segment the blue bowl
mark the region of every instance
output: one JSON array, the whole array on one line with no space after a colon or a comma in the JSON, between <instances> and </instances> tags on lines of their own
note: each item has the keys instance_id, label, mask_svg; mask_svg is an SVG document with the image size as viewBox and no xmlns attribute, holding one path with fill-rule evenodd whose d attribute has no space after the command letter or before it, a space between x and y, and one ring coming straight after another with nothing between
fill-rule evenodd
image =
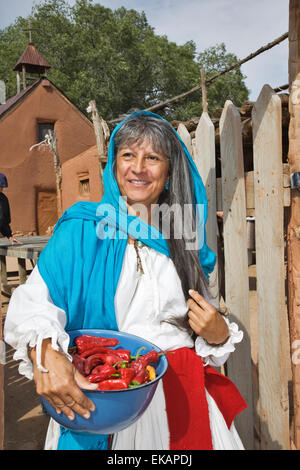
<instances>
[{"instance_id":1,"label":"blue bowl","mask_svg":"<svg viewBox=\"0 0 300 470\"><path fill-rule=\"evenodd\" d=\"M131 425L139 419L148 407L156 390L159 381L165 373L168 367L167 357L163 354L155 365L156 371L156 377L153 381L136 387L123 390L105 391L99 391L83 390L84 392L96 406L95 411L91 412L90 418L86 419L75 413L75 420L69 420L63 413L58 414L48 401L42 397L42 403L47 414L64 427L76 432L96 434L112 434L120 431ZM89 335L107 337L116 337L121 343L114 348L130 349L132 355L135 355L142 346L146 348L140 354L145 354L153 349L159 352L161 351L157 346L137 336L122 332L109 330L91 329L69 330L70 342L70 346L72 346L76 337L87 334Z\"/></svg>"}]
</instances>

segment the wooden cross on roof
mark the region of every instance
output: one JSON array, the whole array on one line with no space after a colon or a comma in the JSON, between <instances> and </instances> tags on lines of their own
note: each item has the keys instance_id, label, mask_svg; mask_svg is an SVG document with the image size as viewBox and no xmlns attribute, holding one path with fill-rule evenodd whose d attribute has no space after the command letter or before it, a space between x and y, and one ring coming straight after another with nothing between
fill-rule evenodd
<instances>
[{"instance_id":1,"label":"wooden cross on roof","mask_svg":"<svg viewBox=\"0 0 300 470\"><path fill-rule=\"evenodd\" d=\"M31 45L32 41L32 31L37 31L37 29L36 28L32 28L30 24L28 28L21 30L24 32L29 32L29 42Z\"/></svg>"}]
</instances>

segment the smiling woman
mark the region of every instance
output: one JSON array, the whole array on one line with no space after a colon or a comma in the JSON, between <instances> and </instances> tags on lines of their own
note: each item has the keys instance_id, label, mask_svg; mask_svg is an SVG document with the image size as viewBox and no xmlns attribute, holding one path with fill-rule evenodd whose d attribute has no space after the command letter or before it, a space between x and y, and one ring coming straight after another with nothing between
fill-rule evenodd
<instances>
[{"instance_id":1,"label":"smiling woman","mask_svg":"<svg viewBox=\"0 0 300 470\"><path fill-rule=\"evenodd\" d=\"M68 209L57 223L54 233L27 282L16 289L11 298L5 325L5 341L18 350L14 358L21 359L20 372L35 380L37 393L48 399L53 406L73 421L76 413L88 419L95 408L83 390L97 387L76 370L69 353L69 331L76 329L103 329L124 331L146 339L164 351L173 351L168 356L169 368L159 385L149 406L137 422L112 436L112 448L117 450L244 449L234 426L233 418L247 406L232 381L212 368L224 363L243 335L236 325L224 318L212 303L208 285L208 276L214 267L215 255L206 244L204 235L201 245L197 243L189 250L186 244L188 237L185 230L178 240L172 230L169 238L165 236L165 219L175 227L179 219L171 214L171 207L177 205L182 208L186 204L191 207L187 224L204 231L207 200L202 180L192 159L178 135L167 121L152 113L138 112L129 116L112 133L104 175L104 195L100 203L80 202ZM51 419L44 449L74 450L108 449L108 435L77 433L61 427ZM101 227L107 223L107 217L99 209L104 207L111 206L117 216L109 220L112 237L100 238ZM152 231L153 208L161 205L166 206L160 217L162 231ZM136 206L146 207L146 215L144 219L137 215ZM133 234L131 227L133 220L145 229ZM196 216L198 204L204 206L199 225ZM125 215L130 223L123 224Z\"/></svg>"}]
</instances>

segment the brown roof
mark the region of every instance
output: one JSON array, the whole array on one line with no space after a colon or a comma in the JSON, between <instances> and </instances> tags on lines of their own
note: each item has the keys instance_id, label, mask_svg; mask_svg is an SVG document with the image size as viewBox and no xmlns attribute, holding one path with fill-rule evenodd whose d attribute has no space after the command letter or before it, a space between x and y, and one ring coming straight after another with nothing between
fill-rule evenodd
<instances>
[{"instance_id":1,"label":"brown roof","mask_svg":"<svg viewBox=\"0 0 300 470\"><path fill-rule=\"evenodd\" d=\"M42 78L38 79L30 85L24 90L23 90L7 100L5 104L0 104L0 118L11 108L18 102L26 95L32 91L42 80Z\"/></svg>"},{"instance_id":2,"label":"brown roof","mask_svg":"<svg viewBox=\"0 0 300 470\"><path fill-rule=\"evenodd\" d=\"M40 77L30 85L24 90L10 98L4 104L0 104L0 120L11 110L19 103L26 99L29 94L36 88L41 84L47 83L47 87L49 84L69 102L80 114L82 116L88 121L91 126L93 125L89 118L62 92L49 78L45 77Z\"/></svg>"},{"instance_id":3,"label":"brown roof","mask_svg":"<svg viewBox=\"0 0 300 470\"><path fill-rule=\"evenodd\" d=\"M29 73L32 72L42 73L46 69L50 69L51 67L41 54L32 43L29 43L27 47L17 62L13 70L16 71L21 71L23 64L27 66L26 69Z\"/></svg>"}]
</instances>

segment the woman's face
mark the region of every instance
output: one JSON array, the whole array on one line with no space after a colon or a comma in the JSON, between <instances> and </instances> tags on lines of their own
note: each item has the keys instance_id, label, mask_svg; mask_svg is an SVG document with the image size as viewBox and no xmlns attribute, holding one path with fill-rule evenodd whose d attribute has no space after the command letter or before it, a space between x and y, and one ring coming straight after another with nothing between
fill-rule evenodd
<instances>
[{"instance_id":1,"label":"woman's face","mask_svg":"<svg viewBox=\"0 0 300 470\"><path fill-rule=\"evenodd\" d=\"M125 146L119 149L116 156L116 177L120 191L122 196L127 196L127 204L130 206L134 204L144 204L149 212L151 204L156 204L161 193L164 189L168 178L169 163L167 158L162 154L154 151L148 139L141 143L139 142Z\"/></svg>"}]
</instances>

